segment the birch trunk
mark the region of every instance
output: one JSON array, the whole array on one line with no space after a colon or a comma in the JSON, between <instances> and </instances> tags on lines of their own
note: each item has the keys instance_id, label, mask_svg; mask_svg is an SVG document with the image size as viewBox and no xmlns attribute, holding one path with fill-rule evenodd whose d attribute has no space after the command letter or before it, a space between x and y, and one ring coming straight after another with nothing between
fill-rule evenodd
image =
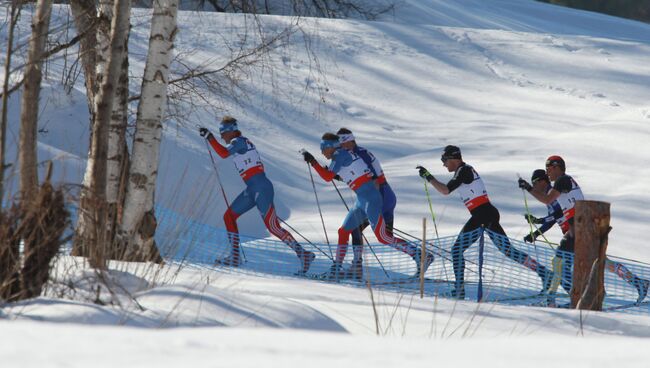
<instances>
[{"instance_id":1,"label":"birch trunk","mask_svg":"<svg viewBox=\"0 0 650 368\"><path fill-rule=\"evenodd\" d=\"M8 105L8 97L9 83L11 72L11 60L13 52L13 46L14 32L18 18L19 12L21 5L20 0L12 0L10 20L9 24L7 48L5 58L4 73L2 93L2 112L0 124L0 206L4 197L4 170L11 165L5 164L7 119Z\"/></svg>"},{"instance_id":2,"label":"birch trunk","mask_svg":"<svg viewBox=\"0 0 650 368\"><path fill-rule=\"evenodd\" d=\"M116 246L115 237L119 221L119 215L123 208L125 193L125 188L123 184L128 174L127 167L129 158L126 140L128 96L129 92L128 85L129 81L128 76L128 31L122 41L123 52L120 62L120 71L115 99L112 109L108 135L107 170L107 186L106 190L107 210L107 216L106 227L109 244L113 244L109 253L110 259L117 259L122 257L124 250ZM129 19L125 19L126 24L129 24Z\"/></svg>"},{"instance_id":3,"label":"birch trunk","mask_svg":"<svg viewBox=\"0 0 650 368\"><path fill-rule=\"evenodd\" d=\"M82 0L70 0L70 6L74 21L78 34L84 34L80 40L80 56L83 69L88 103L89 115L93 117L93 103L96 92L96 79L95 75L97 34L97 24L95 20L97 16L97 9L94 2Z\"/></svg>"},{"instance_id":4,"label":"birch trunk","mask_svg":"<svg viewBox=\"0 0 650 368\"><path fill-rule=\"evenodd\" d=\"M90 265L97 268L106 268L106 255L109 248L106 235L107 205L106 201L108 134L112 108L114 103L121 67L120 63L125 51L123 41L129 31L130 0L115 0L111 24L110 41L110 47L104 75L94 102L95 112L92 130L91 146L86 174L79 213L79 220L76 242L83 253L89 254ZM79 232L79 225L84 226L83 232Z\"/></svg>"},{"instance_id":5,"label":"birch trunk","mask_svg":"<svg viewBox=\"0 0 650 368\"><path fill-rule=\"evenodd\" d=\"M49 31L49 27L52 4L52 0L38 0L32 22L32 32L29 42L28 58L24 78L24 87L21 104L21 124L19 138L20 186L21 196L23 200L34 196L38 190L37 153L37 142L38 104L41 86L43 58Z\"/></svg>"},{"instance_id":6,"label":"birch trunk","mask_svg":"<svg viewBox=\"0 0 650 368\"><path fill-rule=\"evenodd\" d=\"M100 0L96 17L96 34L91 39L94 57L94 64L89 66L93 71L84 69L93 80L90 92L92 96L90 111L90 126L91 132L88 157L80 195L77 225L75 231L75 240L73 246L72 254L76 256L90 257L91 246L86 246L84 239L90 239L94 236L89 233L93 231L92 223L93 219L92 196L89 190L94 172L97 171L94 151L97 148L93 146L95 125L97 121L96 110L98 90L104 81L110 46L111 21L113 17L114 0ZM94 2L79 0L85 7L94 6ZM86 78L90 77L86 73Z\"/></svg>"},{"instance_id":7,"label":"birch trunk","mask_svg":"<svg viewBox=\"0 0 650 368\"><path fill-rule=\"evenodd\" d=\"M178 5L178 0L153 0L153 14L149 47L142 86L142 91L138 109L131 164L127 186L127 193L121 227L121 236L127 247L126 259L137 261L160 261L160 255L155 245L154 236L157 224L154 212L154 196L159 160L159 152L162 135L162 119L166 104L167 88L174 38L177 32L176 18Z\"/></svg>"},{"instance_id":8,"label":"birch trunk","mask_svg":"<svg viewBox=\"0 0 650 368\"><path fill-rule=\"evenodd\" d=\"M127 171L128 159L128 151L126 143L127 111L128 103L128 38L129 32L125 32L121 42L124 49L120 62L120 75L118 80L108 133L107 164L107 181L106 194L107 208L106 215L107 243L112 245L124 198L125 189L123 185ZM71 6L78 31L87 30L87 35L82 38L81 46L87 93L91 102L97 91L97 87L104 78L107 56L110 46L110 24L114 4L113 0L104 0L99 3L99 14L96 25L94 15L97 11L93 2L71 0ZM83 182L87 188L94 169L95 161L90 161ZM108 257L117 258L123 251L111 248ZM78 232L83 233L86 227L80 217ZM89 109L91 117L93 116L94 103L90 103ZM130 18L128 14L123 23L130 24ZM77 249L74 254L88 256Z\"/></svg>"}]
</instances>

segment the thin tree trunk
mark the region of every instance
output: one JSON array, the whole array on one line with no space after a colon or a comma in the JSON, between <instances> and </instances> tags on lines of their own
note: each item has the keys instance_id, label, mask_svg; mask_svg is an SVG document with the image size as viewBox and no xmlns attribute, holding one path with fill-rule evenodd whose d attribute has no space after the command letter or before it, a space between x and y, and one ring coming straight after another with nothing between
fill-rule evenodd
<instances>
[{"instance_id":1,"label":"thin tree trunk","mask_svg":"<svg viewBox=\"0 0 650 368\"><path fill-rule=\"evenodd\" d=\"M84 34L80 41L80 56L84 74L88 103L89 115L93 117L93 102L96 91L96 79L95 75L96 59L97 29L97 24L96 20L97 14L97 10L94 1L76 0L70 0L70 5L76 29L78 34Z\"/></svg>"},{"instance_id":2,"label":"thin tree trunk","mask_svg":"<svg viewBox=\"0 0 650 368\"><path fill-rule=\"evenodd\" d=\"M110 41L110 50L104 76L95 99L95 119L93 123L91 146L88 165L92 165L90 169L86 171L87 187L85 188L86 196L82 195L79 215L81 224L85 226L83 233L77 232L77 242L89 255L91 266L98 268L106 268L106 256L109 245L107 242L105 225L107 217L107 204L106 200L108 133L112 109L115 98L123 55L125 51L123 41L129 29L130 0L115 0L111 24Z\"/></svg>"},{"instance_id":3,"label":"thin tree trunk","mask_svg":"<svg viewBox=\"0 0 650 368\"><path fill-rule=\"evenodd\" d=\"M154 4L149 47L142 86L142 96L138 107L135 136L133 142L133 150L124 211L122 220L121 235L127 246L126 259L140 261L160 261L160 256L155 244L154 237L157 224L154 212L154 198L159 160L159 153L162 134L162 120L166 103L168 79L174 38L177 32L177 18L178 0L154 0Z\"/></svg>"},{"instance_id":4,"label":"thin tree trunk","mask_svg":"<svg viewBox=\"0 0 650 368\"><path fill-rule=\"evenodd\" d=\"M37 142L38 104L41 86L43 58L47 41L52 5L52 0L38 0L32 22L32 32L29 43L28 59L25 72L24 87L21 104L21 125L19 137L20 186L21 196L23 200L35 195L38 189L37 154Z\"/></svg>"},{"instance_id":5,"label":"thin tree trunk","mask_svg":"<svg viewBox=\"0 0 650 368\"><path fill-rule=\"evenodd\" d=\"M120 63L120 74L116 91L116 95L111 114L111 118L108 135L107 170L107 187L106 192L107 206L107 220L105 225L107 230L107 239L109 244L113 244L108 256L113 259L120 258L125 251L121 248L116 246L115 237L118 226L118 215L123 209L125 194L125 188L122 184L125 180L124 176L128 174L127 168L129 157L126 142L127 116L128 109L129 85L128 71L129 67L128 58L128 31L122 41L124 50Z\"/></svg>"},{"instance_id":6,"label":"thin tree trunk","mask_svg":"<svg viewBox=\"0 0 650 368\"><path fill-rule=\"evenodd\" d=\"M98 90L104 81L110 48L111 21L113 17L114 0L100 0L96 18L96 31L94 38L90 35L90 41L94 56L94 64L89 66L93 71L83 69L92 76L93 82L89 93L92 97L90 111L91 118L90 123L91 132L87 165L83 180L79 203L78 218L75 233L72 254L76 256L90 257L91 245L86 245L84 240L93 238L92 232L94 231L92 224L94 215L92 196L89 191L93 175L97 171L94 151L94 131L97 120L96 113L97 98ZM80 0L88 6L88 1Z\"/></svg>"},{"instance_id":7,"label":"thin tree trunk","mask_svg":"<svg viewBox=\"0 0 650 368\"><path fill-rule=\"evenodd\" d=\"M602 310L602 306L605 295L604 280L604 273L606 258L606 251L608 239L608 235L611 230L610 223L610 204L606 202L596 201L578 200L575 205L574 227L575 231L575 248L574 257L573 284L571 291L571 303L574 308L588 310Z\"/></svg>"},{"instance_id":8,"label":"thin tree trunk","mask_svg":"<svg viewBox=\"0 0 650 368\"><path fill-rule=\"evenodd\" d=\"M0 208L4 197L4 171L9 165L5 165L7 119L9 87L11 61L13 50L13 43L15 26L18 20L21 6L21 2L18 0L12 0L11 11L8 33L8 39L4 69L4 75L2 95L2 112L0 124Z\"/></svg>"}]
</instances>

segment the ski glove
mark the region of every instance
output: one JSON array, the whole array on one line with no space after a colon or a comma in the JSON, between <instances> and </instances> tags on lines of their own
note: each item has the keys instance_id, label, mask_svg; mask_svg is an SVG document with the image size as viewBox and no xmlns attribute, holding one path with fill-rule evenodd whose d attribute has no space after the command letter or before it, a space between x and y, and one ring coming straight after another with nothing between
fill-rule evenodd
<instances>
[{"instance_id":1,"label":"ski glove","mask_svg":"<svg viewBox=\"0 0 650 368\"><path fill-rule=\"evenodd\" d=\"M423 178L428 181L431 181L429 180L433 179L433 175L425 168L421 166L417 166L416 168L417 168L419 172L419 176Z\"/></svg>"},{"instance_id":2,"label":"ski glove","mask_svg":"<svg viewBox=\"0 0 650 368\"><path fill-rule=\"evenodd\" d=\"M206 138L211 134L209 130L208 129L204 127L200 127L199 130L199 132L200 136Z\"/></svg>"},{"instance_id":3,"label":"ski glove","mask_svg":"<svg viewBox=\"0 0 650 368\"><path fill-rule=\"evenodd\" d=\"M519 178L518 183L519 188L520 188L529 192L532 190L532 186L525 180L521 178Z\"/></svg>"},{"instance_id":4,"label":"ski glove","mask_svg":"<svg viewBox=\"0 0 650 368\"><path fill-rule=\"evenodd\" d=\"M526 236L523 238L524 242L531 243L533 243L535 240L541 233L537 230L536 232L530 233Z\"/></svg>"},{"instance_id":5,"label":"ski glove","mask_svg":"<svg viewBox=\"0 0 650 368\"><path fill-rule=\"evenodd\" d=\"M313 155L310 153L306 151L305 150L302 154L305 161L306 162L311 164L315 162L316 161Z\"/></svg>"},{"instance_id":6,"label":"ski glove","mask_svg":"<svg viewBox=\"0 0 650 368\"><path fill-rule=\"evenodd\" d=\"M543 224L545 221L545 219L536 217L531 214L525 214L524 217L525 218L527 222L535 224Z\"/></svg>"}]
</instances>

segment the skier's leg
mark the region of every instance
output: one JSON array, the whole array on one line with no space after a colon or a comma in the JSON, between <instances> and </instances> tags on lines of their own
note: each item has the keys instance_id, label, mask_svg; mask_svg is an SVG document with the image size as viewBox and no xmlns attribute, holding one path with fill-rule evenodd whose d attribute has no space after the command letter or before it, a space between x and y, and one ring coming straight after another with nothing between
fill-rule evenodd
<instances>
[{"instance_id":1,"label":"skier's leg","mask_svg":"<svg viewBox=\"0 0 650 368\"><path fill-rule=\"evenodd\" d=\"M382 208L382 213L386 225L386 229L387 233L393 235L394 211L396 204L396 197L392 189L388 184L383 184L380 188L383 203Z\"/></svg>"},{"instance_id":2,"label":"skier's leg","mask_svg":"<svg viewBox=\"0 0 650 368\"><path fill-rule=\"evenodd\" d=\"M247 189L239 194L224 214L223 219L228 233L228 237L231 248L231 253L229 257L219 262L228 265L238 266L241 262L239 244L240 243L237 222L237 218L252 208L255 204L247 188Z\"/></svg>"},{"instance_id":3,"label":"skier's leg","mask_svg":"<svg viewBox=\"0 0 650 368\"><path fill-rule=\"evenodd\" d=\"M562 281L561 285L566 292L570 294L572 286L572 279L573 267L574 255L573 251L574 247L574 238L568 232L562 239L558 248L558 254L562 256L563 263L562 268Z\"/></svg>"},{"instance_id":4,"label":"skier's leg","mask_svg":"<svg viewBox=\"0 0 650 368\"><path fill-rule=\"evenodd\" d=\"M353 263L362 263L363 259L363 237L362 233L367 226L369 226L369 222L366 220L358 227L353 230L352 235L352 241L354 256Z\"/></svg>"},{"instance_id":5,"label":"skier's leg","mask_svg":"<svg viewBox=\"0 0 650 368\"><path fill-rule=\"evenodd\" d=\"M295 239L292 234L281 226L273 203L274 197L274 189L271 182L268 179L264 178L258 180L253 187L255 192L254 197L256 206L263 218L264 223L268 231L289 246L294 251L301 262L300 273L305 273L309 268L315 256L312 252L306 251Z\"/></svg>"},{"instance_id":6,"label":"skier's leg","mask_svg":"<svg viewBox=\"0 0 650 368\"><path fill-rule=\"evenodd\" d=\"M465 295L464 290L464 274L465 268L464 251L470 247L480 236L479 232L475 231L481 226L473 215L466 223L456 239L451 249L455 281L455 287L452 292L453 296L463 300Z\"/></svg>"},{"instance_id":7,"label":"skier's leg","mask_svg":"<svg viewBox=\"0 0 650 368\"><path fill-rule=\"evenodd\" d=\"M501 253L502 253L512 260L537 273L542 282L542 293L548 293L552 284L553 274L544 266L524 252L512 246L505 232L498 222L489 225L488 229L491 230L488 234Z\"/></svg>"},{"instance_id":8,"label":"skier's leg","mask_svg":"<svg viewBox=\"0 0 650 368\"><path fill-rule=\"evenodd\" d=\"M639 295L637 301L639 302L643 300L647 296L650 285L650 281L637 276L629 270L626 266L621 263L606 259L606 268L611 272L617 274L621 278L637 289L638 295Z\"/></svg>"},{"instance_id":9,"label":"skier's leg","mask_svg":"<svg viewBox=\"0 0 650 368\"><path fill-rule=\"evenodd\" d=\"M337 263L342 263L347 253L349 238L351 234L354 236L354 232L358 231L360 235L360 226L368 219L365 213L361 208L361 204L359 200L357 200L346 216L342 225L338 232L339 237L336 258ZM361 237L355 239L359 242ZM356 241L353 237L353 242Z\"/></svg>"}]
</instances>

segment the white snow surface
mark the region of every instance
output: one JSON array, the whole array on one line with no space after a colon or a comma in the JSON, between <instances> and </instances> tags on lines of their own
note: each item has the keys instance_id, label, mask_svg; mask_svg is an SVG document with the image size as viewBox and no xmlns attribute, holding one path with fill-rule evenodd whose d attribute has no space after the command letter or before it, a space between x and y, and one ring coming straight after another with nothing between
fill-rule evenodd
<instances>
[{"instance_id":1,"label":"white snow surface","mask_svg":"<svg viewBox=\"0 0 650 368\"><path fill-rule=\"evenodd\" d=\"M259 147L269 177L275 185L275 204L280 216L313 241L324 242L307 168L296 151L303 147L318 154L318 141L324 132L348 126L355 133L358 143L372 150L381 160L390 183L397 194L396 227L418 234L421 218L429 216L421 182L414 167L421 163L443 181L450 178L438 159L445 144L460 145L466 162L472 164L485 180L491 199L500 210L503 226L509 235L520 239L529 230L523 218L522 192L516 186L517 173L528 178L533 169L542 168L547 155L561 154L588 199L612 202L612 230L608 253L650 262L645 232L648 230L650 195L650 25L526 0L403 0L394 12L379 21L300 19L317 62L306 51L303 35L296 34L266 60L272 68L273 82L266 79L271 69L250 72L241 83L249 95L238 102L218 98L204 102L238 118L243 132ZM60 298L55 287L46 296L0 309L0 356L5 367L91 366L165 367L194 364L208 367L353 366L358 367L454 365L611 367L644 367L649 360L650 316L500 306L374 291L378 320L375 322L370 294L366 289L285 278L272 278L224 274L214 270L170 265L155 278L150 266L111 264L112 296L104 286L97 298L93 272L64 257L58 264L59 280L73 279L78 284L73 297ZM225 209L209 157L195 125L205 125L216 131L218 118L201 111L186 115L187 123L173 119L165 127L156 203L192 218L220 228ZM61 63L51 63L40 110L39 159L55 158L57 180L67 183L80 183L88 150L88 116L81 79L67 96L58 84ZM180 12L177 51L191 55L191 63L224 59L225 43L247 42L239 37L247 22L242 15ZM447 198L432 192L440 235L455 234L469 217L456 195ZM134 9L130 67L134 75L141 75L149 32L147 11ZM346 214L333 187L319 180L315 181L330 240ZM230 200L245 187L228 160L216 160L219 172ZM10 98L9 157L14 158L18 139L19 93ZM239 219L241 233L269 237L256 210ZM292 20L275 15L262 17L265 26L280 28ZM532 212L545 214L545 207L529 198ZM27 13L21 19L23 40L30 25ZM559 229L551 229L549 238L560 239ZM344 195L350 201L354 195L346 189ZM55 8L61 18L65 8Z\"/></svg>"}]
</instances>

